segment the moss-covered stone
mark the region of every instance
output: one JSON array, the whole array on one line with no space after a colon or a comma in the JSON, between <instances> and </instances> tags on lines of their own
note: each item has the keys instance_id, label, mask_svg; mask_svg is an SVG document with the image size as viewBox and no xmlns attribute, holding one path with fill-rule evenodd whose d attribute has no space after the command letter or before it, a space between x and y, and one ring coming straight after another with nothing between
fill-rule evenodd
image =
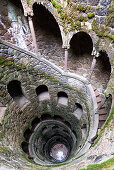
<instances>
[{"instance_id":1,"label":"moss-covered stone","mask_svg":"<svg viewBox=\"0 0 114 170\"><path fill-rule=\"evenodd\" d=\"M95 17L95 13L88 13L88 18L90 19Z\"/></svg>"},{"instance_id":2,"label":"moss-covered stone","mask_svg":"<svg viewBox=\"0 0 114 170\"><path fill-rule=\"evenodd\" d=\"M78 170L101 170L105 169L109 170L107 169L112 169L112 168L114 165L114 157L112 158L111 158L108 160L102 163L98 164L91 164L86 167L88 168L84 168Z\"/></svg>"}]
</instances>

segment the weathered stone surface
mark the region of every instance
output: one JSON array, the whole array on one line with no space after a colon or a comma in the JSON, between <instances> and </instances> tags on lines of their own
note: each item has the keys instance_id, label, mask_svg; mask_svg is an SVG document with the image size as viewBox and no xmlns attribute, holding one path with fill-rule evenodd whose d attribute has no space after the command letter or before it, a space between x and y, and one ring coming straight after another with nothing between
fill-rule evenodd
<instances>
[{"instance_id":1,"label":"weathered stone surface","mask_svg":"<svg viewBox=\"0 0 114 170\"><path fill-rule=\"evenodd\" d=\"M88 0L89 4L93 6L97 6L100 0Z\"/></svg>"},{"instance_id":2,"label":"weathered stone surface","mask_svg":"<svg viewBox=\"0 0 114 170\"><path fill-rule=\"evenodd\" d=\"M104 8L100 8L96 9L96 14L100 16L106 16L107 15L109 11L107 7L102 7Z\"/></svg>"},{"instance_id":3,"label":"weathered stone surface","mask_svg":"<svg viewBox=\"0 0 114 170\"><path fill-rule=\"evenodd\" d=\"M102 0L101 2L100 0L100 5L105 6L106 8L107 4L107 0Z\"/></svg>"},{"instance_id":4,"label":"weathered stone surface","mask_svg":"<svg viewBox=\"0 0 114 170\"><path fill-rule=\"evenodd\" d=\"M0 168L4 168L23 169L27 170L29 168L30 170L34 167L22 158L20 154L21 153L20 146L21 141L25 127L29 125L34 116L40 116L40 112L50 112L57 113L57 110L61 109L68 114L70 109L71 114L74 110L75 101L76 102L82 103L85 116L81 119L81 123L88 123L87 110L84 98L86 96L87 103L90 108L94 106L91 102L90 91L88 90L84 81L77 80L74 75L70 76L73 77L70 79L68 74L60 71L58 67L51 65L54 63L62 68L64 67L64 49L62 49L62 42L61 37L58 38L48 33L46 29L42 30L39 26L35 28L39 49L38 56L30 54L34 49L32 44L29 42L32 42L30 32L27 26L24 22L22 12L20 13L16 10L19 16L22 16L22 24L20 19L18 21L19 23L13 27L10 25L13 25L9 22L8 17L2 18L0 28L1 38L6 40L11 43L20 46L21 48L25 48L22 42L26 43L27 47L30 51L28 53L22 49L14 49L6 45L0 44L0 56L11 59L13 57L15 61L15 65L19 65L21 63L31 70L27 71L25 67L23 66L13 68L10 62L9 63L10 66L0 67L0 83L0 87L5 87L0 89L0 100L3 104L8 106L7 108L10 114L6 114L3 127L6 127L7 131L5 136L2 142L2 145L10 146L12 152L9 151L3 154L0 150ZM58 169L73 170L87 166L88 164L100 162L109 158L113 156L112 136L113 138L112 128L107 128L104 135L101 140L96 147L91 150L83 159L76 163L72 163L72 165L58 168ZM75 56L70 49L69 51L68 60L68 71L73 72L77 74L86 78L90 69L92 61L92 57L88 55L82 56ZM8 95L7 90L7 83L12 80L17 79L21 81L24 93L31 102L25 107L20 110L12 98ZM106 70L105 64L104 60L97 59L97 63L92 76L92 82L99 90L103 95L109 80L110 74L110 70ZM90 33L95 46L96 44L98 48L98 51L105 50L111 59L112 56L112 48L111 50L112 45L109 40L104 37L99 39L91 29ZM49 89L50 94L52 102L52 107L49 101L39 104L37 96L35 90L40 84L45 84ZM58 91L64 91L68 94L69 100L69 108L65 109L64 107L57 105L57 95ZM98 9L96 14L102 17L98 17L98 22L99 26L104 23L104 18L107 13L108 9L106 6L106 3L110 4L111 0L106 1L104 0L99 4L105 7L102 9ZM88 4L97 6L99 2L98 0L97 1L89 0ZM0 13L2 12L2 15L7 15L7 5L4 9L1 8ZM48 8L53 14L53 6L50 1L44 3L49 3ZM6 0L0 0L0 6L2 2L2 7L8 4ZM86 0L81 1L75 0L75 3L79 3L87 4ZM79 16L87 16L87 14L81 12ZM107 117L105 116L99 118L104 121ZM69 86L73 86L77 91L72 90ZM46 72L47 77L41 72ZM92 20L87 22L91 25ZM14 152L19 153L19 155L15 155ZM24 29L24 33L19 31ZM8 165L4 166L4 161ZM0 133L2 128L0 124ZM82 27L81 30L86 31ZM53 81L53 77L55 77L55 81ZM40 167L36 167L37 170ZM55 166L53 169L56 170ZM41 61L41 56L43 58ZM30 165L32 167L27 167ZM8 30L8 33L5 32ZM57 20L61 20L60 18ZM31 69L35 68L35 70ZM49 76L50 74L51 78Z\"/></svg>"}]
</instances>

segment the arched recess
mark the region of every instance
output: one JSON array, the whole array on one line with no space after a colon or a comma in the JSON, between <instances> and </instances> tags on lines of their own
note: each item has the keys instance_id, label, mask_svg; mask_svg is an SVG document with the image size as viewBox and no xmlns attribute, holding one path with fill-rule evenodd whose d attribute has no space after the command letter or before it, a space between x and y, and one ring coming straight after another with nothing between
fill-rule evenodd
<instances>
[{"instance_id":1,"label":"arched recess","mask_svg":"<svg viewBox=\"0 0 114 170\"><path fill-rule=\"evenodd\" d=\"M61 34L58 23L56 21L52 14L44 6L40 4L34 3L33 6L33 14L34 12L33 18L33 22L36 35L37 45L38 43L38 49L41 53L46 59L51 59L51 61L56 62L56 61L59 62L59 60L62 60L64 56L64 50L62 48L62 39Z\"/></svg>"},{"instance_id":2,"label":"arched recess","mask_svg":"<svg viewBox=\"0 0 114 170\"><path fill-rule=\"evenodd\" d=\"M75 71L75 73L87 78L91 65L93 57L92 58L91 54L93 50L93 42L91 36L87 33L83 31L80 31L73 35L73 36L70 41L70 45L68 61L68 69Z\"/></svg>"},{"instance_id":3,"label":"arched recess","mask_svg":"<svg viewBox=\"0 0 114 170\"><path fill-rule=\"evenodd\" d=\"M104 90L105 90L110 79L111 70L111 66L107 52L105 50L101 50L100 52L99 50L99 57L97 59L97 64L96 64L92 78L93 84L96 80L96 82L99 82L98 86L99 93L100 92L104 92ZM101 84L101 88L99 85L100 84Z\"/></svg>"},{"instance_id":4,"label":"arched recess","mask_svg":"<svg viewBox=\"0 0 114 170\"><path fill-rule=\"evenodd\" d=\"M81 105L82 104L76 103L75 105L76 107L74 113L75 116L80 120L81 117L83 113L83 109Z\"/></svg>"},{"instance_id":5,"label":"arched recess","mask_svg":"<svg viewBox=\"0 0 114 170\"><path fill-rule=\"evenodd\" d=\"M68 104L68 96L65 92L61 91L62 92L58 92L58 104L62 104L67 106Z\"/></svg>"},{"instance_id":6,"label":"arched recess","mask_svg":"<svg viewBox=\"0 0 114 170\"><path fill-rule=\"evenodd\" d=\"M41 85L36 88L36 93L38 97L39 101L48 100L50 99L50 96L48 91L48 87L45 85Z\"/></svg>"},{"instance_id":7,"label":"arched recess","mask_svg":"<svg viewBox=\"0 0 114 170\"><path fill-rule=\"evenodd\" d=\"M82 32L79 32L73 35L73 37L71 39L70 43L70 47L73 53L77 56L83 55L86 54L91 55L93 48L93 43L91 38L90 35L85 32L81 31Z\"/></svg>"},{"instance_id":8,"label":"arched recess","mask_svg":"<svg viewBox=\"0 0 114 170\"><path fill-rule=\"evenodd\" d=\"M17 104L20 108L21 107L25 105L27 102L28 104L28 101L24 95L21 87L21 82L17 80L13 80L9 82L7 86L7 88L8 92L13 99Z\"/></svg>"}]
</instances>

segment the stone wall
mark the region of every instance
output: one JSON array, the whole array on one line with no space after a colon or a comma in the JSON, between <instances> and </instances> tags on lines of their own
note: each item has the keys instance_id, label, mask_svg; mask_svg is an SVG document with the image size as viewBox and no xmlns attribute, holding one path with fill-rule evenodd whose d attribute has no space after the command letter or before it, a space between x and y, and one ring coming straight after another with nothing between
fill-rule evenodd
<instances>
[{"instance_id":1,"label":"stone wall","mask_svg":"<svg viewBox=\"0 0 114 170\"><path fill-rule=\"evenodd\" d=\"M83 114L81 117L80 121L76 118L77 123L76 123L79 127L75 128L77 134L79 138L78 145L81 144L82 148L78 150L78 155L84 153L86 148L87 151L91 145L89 142L96 134L98 125L98 115L93 114L93 112L96 112L97 107L95 99L95 94L94 94L90 85L88 85L88 81L82 77L71 74L64 74L64 72L56 66L50 63L44 59L39 56L35 56L34 54L13 46L13 45L4 42L0 45L1 47L1 51L2 55L1 60L2 67L1 68L1 89L0 100L3 105L7 107L6 112L4 118L1 122L2 122L2 130L1 134L4 133L1 143L4 146L10 146L10 149L19 154L18 149L21 150L20 146L23 139L23 133L26 128L30 125L31 121L37 116L39 117L46 112L57 115L61 115L65 121L70 121L73 116L75 121L75 103L80 103L83 108ZM7 84L13 80L17 80L21 82L22 87L24 96L28 99L29 103L25 106L21 108L15 103L8 93L7 88ZM35 91L38 86L44 84L48 87L50 96L50 100L41 102L39 102ZM64 91L68 96L68 106L59 105L57 95L59 91ZM88 131L87 136L89 132L88 140L85 142L86 136L84 136L81 140L80 131L77 130L84 124L88 125L87 126ZM76 125L72 122L72 127ZM89 124L90 119L91 121L90 127Z\"/></svg>"},{"instance_id":2,"label":"stone wall","mask_svg":"<svg viewBox=\"0 0 114 170\"><path fill-rule=\"evenodd\" d=\"M2 39L7 41L11 43L23 48L24 49L33 50L34 52L34 48L32 44L32 40L31 35L29 29L27 18L25 17L23 13L23 9L21 3L22 2L18 2L17 4L12 1L6 1L6 0L3 2L4 1L0 1L0 35Z\"/></svg>"}]
</instances>

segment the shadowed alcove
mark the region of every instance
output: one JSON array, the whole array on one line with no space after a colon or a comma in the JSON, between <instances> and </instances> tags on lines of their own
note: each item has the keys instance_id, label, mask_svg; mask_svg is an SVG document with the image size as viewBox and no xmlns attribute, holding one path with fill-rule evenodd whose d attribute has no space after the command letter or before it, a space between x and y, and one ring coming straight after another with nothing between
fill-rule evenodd
<instances>
[{"instance_id":1,"label":"shadowed alcove","mask_svg":"<svg viewBox=\"0 0 114 170\"><path fill-rule=\"evenodd\" d=\"M76 56L80 56L81 55L87 54L91 55L93 48L93 43L91 37L85 32L81 32L83 31L79 32L73 35L73 36L70 42L70 46L71 50Z\"/></svg>"},{"instance_id":2,"label":"shadowed alcove","mask_svg":"<svg viewBox=\"0 0 114 170\"><path fill-rule=\"evenodd\" d=\"M60 31L59 26L52 14L42 5L40 4L34 3L33 8L34 15L33 18L33 22L35 30L36 36L38 47L38 49L41 53L46 59L50 59L54 61L52 62L58 61L63 59L64 50L62 48L62 40Z\"/></svg>"},{"instance_id":3,"label":"shadowed alcove","mask_svg":"<svg viewBox=\"0 0 114 170\"><path fill-rule=\"evenodd\" d=\"M50 97L47 86L43 85L41 85L36 88L36 93L38 97L39 101L50 99Z\"/></svg>"},{"instance_id":4,"label":"shadowed alcove","mask_svg":"<svg viewBox=\"0 0 114 170\"><path fill-rule=\"evenodd\" d=\"M13 80L9 82L7 86L7 88L8 92L13 99L17 104L20 108L21 107L25 105L28 101L24 95L21 87L21 82L17 80Z\"/></svg>"}]
</instances>

